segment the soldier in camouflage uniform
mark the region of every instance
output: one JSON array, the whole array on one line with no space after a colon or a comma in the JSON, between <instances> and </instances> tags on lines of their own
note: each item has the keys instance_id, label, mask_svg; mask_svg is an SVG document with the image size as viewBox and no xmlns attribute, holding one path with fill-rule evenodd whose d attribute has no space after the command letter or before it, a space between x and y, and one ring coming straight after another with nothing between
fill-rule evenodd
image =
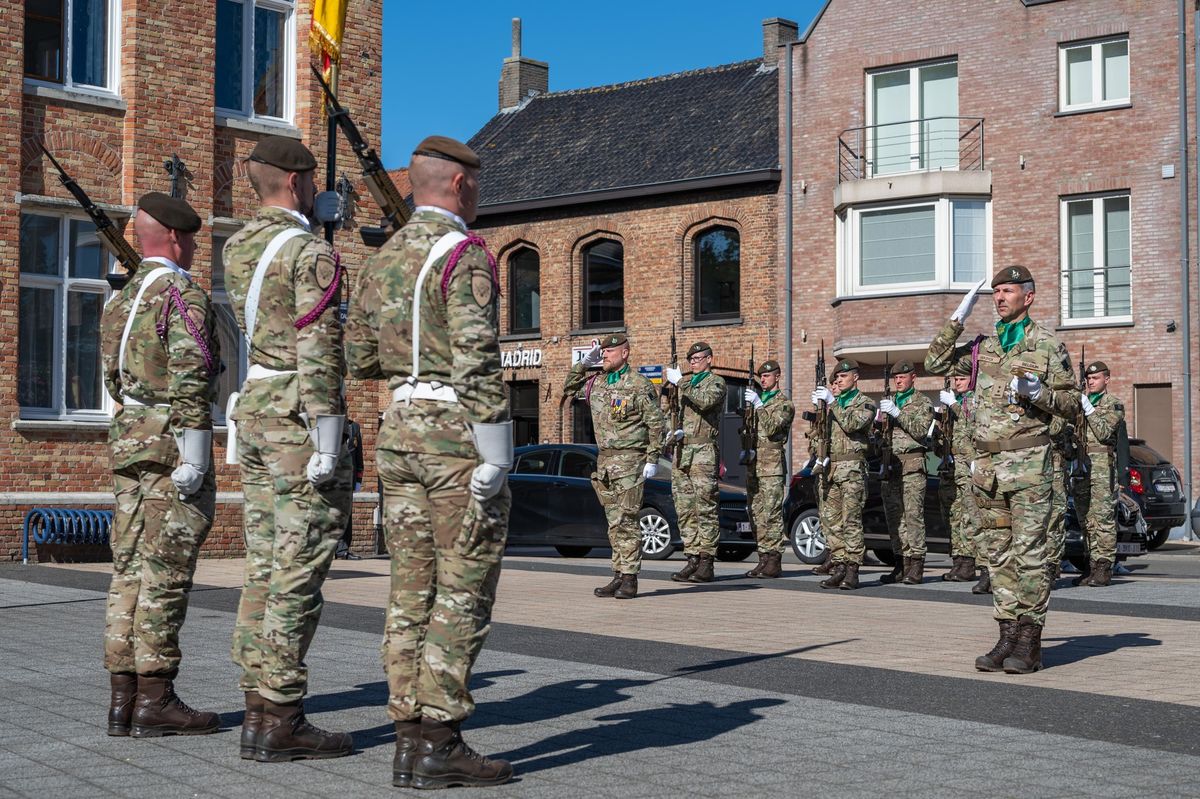
<instances>
[{"instance_id":1,"label":"soldier in camouflage uniform","mask_svg":"<svg viewBox=\"0 0 1200 799\"><path fill-rule=\"evenodd\" d=\"M866 459L871 426L878 410L867 396L858 390L859 366L854 360L843 359L837 365L831 378L831 387L819 386L811 393L814 407L823 402L828 406L831 423L829 462L822 464L824 469L819 506L820 524L831 553L832 565L828 578L820 583L821 588L855 590L859 585L859 571L865 551L862 516L866 496L867 476Z\"/></svg>"},{"instance_id":2,"label":"soldier in camouflage uniform","mask_svg":"<svg viewBox=\"0 0 1200 799\"><path fill-rule=\"evenodd\" d=\"M979 514L975 503L969 466L974 456L972 413L974 406L974 394L971 388L970 363L963 361L955 364L950 390L941 391L939 398L951 420L952 428L949 463L944 463L941 472L940 488L949 499L947 506L951 536L952 569L942 577L945 581L962 582L975 580L977 567L982 568L983 576L973 592L984 593L991 589L983 582L987 580L986 549L980 535Z\"/></svg>"},{"instance_id":3,"label":"soldier in camouflage uniform","mask_svg":"<svg viewBox=\"0 0 1200 799\"><path fill-rule=\"evenodd\" d=\"M304 145L290 138L264 137L249 156L248 174L262 205L255 217L227 242L224 251L225 285L249 350L249 369L240 393L230 398L228 417L235 421L236 462L240 462L244 499L245 575L232 644L233 661L241 668L240 686L247 698L240 756L264 762L344 756L352 750L350 735L324 731L306 722L302 704L309 678L304 660L323 608L321 589L351 509L351 465L349 449L343 446L344 422L342 331L337 312L343 271L332 247L309 229L314 206L316 160Z\"/></svg>"},{"instance_id":4,"label":"soldier in camouflage uniform","mask_svg":"<svg viewBox=\"0 0 1200 799\"><path fill-rule=\"evenodd\" d=\"M777 360L768 360L759 367L758 374L763 390L761 396L750 386L745 389L744 400L753 406L753 428L756 434L755 450L748 467L747 492L751 523L758 542L759 563L746 573L746 577L775 578L782 576L781 560L787 540L783 515L783 505L787 482L787 464L784 450L795 414L793 403L780 389L781 369Z\"/></svg>"},{"instance_id":5,"label":"soldier in camouflage uniform","mask_svg":"<svg viewBox=\"0 0 1200 799\"><path fill-rule=\"evenodd\" d=\"M1086 431L1086 453L1079 453L1079 457L1086 458L1087 467L1074 486L1075 509L1088 545L1089 571L1075 580L1073 584L1101 587L1110 585L1116 554L1117 524L1115 514L1117 476L1115 448L1118 444L1119 431L1124 423L1124 405L1107 391L1111 373L1105 363L1097 360L1086 367L1087 394L1080 397L1084 416L1083 425Z\"/></svg>"},{"instance_id":6,"label":"soldier in camouflage uniform","mask_svg":"<svg viewBox=\"0 0 1200 799\"><path fill-rule=\"evenodd\" d=\"M605 335L568 373L564 386L564 395L574 395L586 402L590 410L599 451L596 472L592 477L592 484L605 511L612 554L613 578L609 583L594 590L596 597L636 598L641 564L641 535L638 516L641 511L645 480L655 477L664 424L654 384L628 366L629 344L624 333ZM603 371L589 376L587 370L602 365Z\"/></svg>"},{"instance_id":7,"label":"soldier in camouflage uniform","mask_svg":"<svg viewBox=\"0 0 1200 799\"><path fill-rule=\"evenodd\" d=\"M1046 563L1053 477L1049 425L1054 416L1070 417L1080 405L1065 347L1027 315L1035 295L1033 278L1024 266L1002 268L991 281L999 320L995 335L988 336L978 347L974 426L976 452L970 469L986 537L999 639L991 651L975 660L977 670L1027 673L1041 669L1041 638L1050 592ZM973 358L971 346L955 346L984 279L966 297L930 345L925 364L930 373L945 374L959 361Z\"/></svg>"},{"instance_id":8,"label":"soldier in camouflage uniform","mask_svg":"<svg viewBox=\"0 0 1200 799\"><path fill-rule=\"evenodd\" d=\"M505 480L513 461L512 429L498 346L498 283L495 262L482 239L467 230L477 208L479 158L464 144L442 137L428 137L417 146L409 168L416 208L409 222L366 262L353 293L347 326L347 352L351 375L361 379L385 379L392 394L376 444L377 468L382 482L384 527L391 561L391 585L381 654L389 688L388 714L397 729L392 783L398 787L437 788L455 785L495 785L512 778L511 764L478 756L462 739L459 726L475 709L469 686L472 667L488 634L508 528L512 496Z\"/></svg>"},{"instance_id":9,"label":"soldier in camouflage uniform","mask_svg":"<svg viewBox=\"0 0 1200 799\"><path fill-rule=\"evenodd\" d=\"M1067 499L1071 480L1071 460L1074 447L1072 426L1064 419L1056 416L1051 422L1050 431L1052 442L1051 454L1053 475L1052 490L1052 512L1048 532L1047 559L1046 566L1053 590L1062 570L1062 563L1065 553Z\"/></svg>"},{"instance_id":10,"label":"soldier in camouflage uniform","mask_svg":"<svg viewBox=\"0 0 1200 799\"><path fill-rule=\"evenodd\" d=\"M135 275L106 305L100 322L105 385L117 406L109 436L116 501L111 537L113 572L106 608L104 659L111 685L108 735L141 737L210 733L219 727L216 713L194 711L174 694L173 681L180 665L179 630L184 621L198 553L210 529L215 509L215 476L211 460L212 408L220 365L215 319L209 297L189 276L200 218L186 202L153 192L141 198L133 225L145 257Z\"/></svg>"},{"instance_id":11,"label":"soldier in camouflage uniform","mask_svg":"<svg viewBox=\"0 0 1200 799\"><path fill-rule=\"evenodd\" d=\"M713 355L711 347L706 342L695 342L686 354L692 371L687 381L679 369L670 366L666 371L667 380L678 389L682 417L682 428L671 432L675 446L680 448L678 466L672 471L672 497L688 563L670 578L678 582L711 582L714 578L714 561L719 540L718 497L719 460L718 439L720 420L726 394L725 380L711 371Z\"/></svg>"},{"instance_id":12,"label":"soldier in camouflage uniform","mask_svg":"<svg viewBox=\"0 0 1200 799\"><path fill-rule=\"evenodd\" d=\"M889 526L896 526L901 546L903 584L918 584L922 583L926 551L924 509L926 482L926 443L933 420L932 404L929 398L915 390L915 368L910 361L900 361L893 370L897 391L893 397L880 400L880 413L891 417L892 437L892 462L886 466L887 479L883 481L882 493Z\"/></svg>"}]
</instances>

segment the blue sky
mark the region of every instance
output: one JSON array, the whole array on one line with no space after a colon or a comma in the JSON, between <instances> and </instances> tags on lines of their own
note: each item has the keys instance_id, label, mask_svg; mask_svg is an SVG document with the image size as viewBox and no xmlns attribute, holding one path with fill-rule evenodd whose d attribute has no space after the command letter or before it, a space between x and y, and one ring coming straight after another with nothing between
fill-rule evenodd
<instances>
[{"instance_id":1,"label":"blue sky","mask_svg":"<svg viewBox=\"0 0 1200 799\"><path fill-rule=\"evenodd\" d=\"M384 0L383 101L382 157L387 168L405 166L415 145L427 134L447 135L466 141L497 111L497 88L502 60L510 54L511 18L520 17L523 22L523 56L548 62L551 92L607 84L749 59L761 56L761 21L774 16L798 21L802 33L824 0L714 2L699 0L690 3L620 0L597 3L526 1L498 2L418 3L411 0Z\"/></svg>"}]
</instances>

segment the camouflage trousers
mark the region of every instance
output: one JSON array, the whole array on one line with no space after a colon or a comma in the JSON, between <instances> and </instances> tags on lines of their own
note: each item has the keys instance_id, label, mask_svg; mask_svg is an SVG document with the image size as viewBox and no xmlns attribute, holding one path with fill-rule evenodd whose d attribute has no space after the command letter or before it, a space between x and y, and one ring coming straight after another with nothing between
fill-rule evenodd
<instances>
[{"instance_id":1,"label":"camouflage trousers","mask_svg":"<svg viewBox=\"0 0 1200 799\"><path fill-rule=\"evenodd\" d=\"M1053 471L1052 494L1052 510L1048 528L1047 565L1057 566L1062 560L1065 554L1067 498L1070 479L1069 469L1061 455L1056 450L1052 456Z\"/></svg>"},{"instance_id":2,"label":"camouflage trousers","mask_svg":"<svg viewBox=\"0 0 1200 799\"><path fill-rule=\"evenodd\" d=\"M894 552L899 542L899 554L912 558L925 558L926 552L924 510L926 479L923 459L918 466L903 466L903 473L882 482L881 490Z\"/></svg>"},{"instance_id":3,"label":"camouflage trousers","mask_svg":"<svg viewBox=\"0 0 1200 799\"><path fill-rule=\"evenodd\" d=\"M680 457L680 466L672 470L672 496L680 532L686 554L715 556L720 535L718 513L718 455L716 444L684 445Z\"/></svg>"},{"instance_id":4,"label":"camouflage trousers","mask_svg":"<svg viewBox=\"0 0 1200 799\"><path fill-rule=\"evenodd\" d=\"M939 498L944 516L948 521L951 540L951 554L955 556L973 558L979 566L986 566L986 549L980 529L978 510L975 501L969 467L962 462L956 460L952 465L943 467L939 476Z\"/></svg>"},{"instance_id":5,"label":"camouflage trousers","mask_svg":"<svg viewBox=\"0 0 1200 799\"><path fill-rule=\"evenodd\" d=\"M211 528L216 496L213 468L207 473L199 490L183 501L169 476L174 467L152 462L139 462L114 472L116 508L109 538L113 556L113 573L106 604L104 667L112 673L133 673L149 676L174 674L180 664L179 631L184 621L198 553Z\"/></svg>"},{"instance_id":6,"label":"camouflage trousers","mask_svg":"<svg viewBox=\"0 0 1200 799\"><path fill-rule=\"evenodd\" d=\"M307 480L307 464L314 450L305 426L299 421L284 417L243 420L238 423L238 442L244 500L245 571L232 644L232 660L243 670L239 682L241 691L256 691L271 702L286 703L302 699L307 689L307 667L304 660L324 607L321 588L352 509L352 470L349 451L343 446L333 481L318 489Z\"/></svg>"},{"instance_id":7,"label":"camouflage trousers","mask_svg":"<svg viewBox=\"0 0 1200 799\"><path fill-rule=\"evenodd\" d=\"M383 518L388 549L391 556L391 584L381 654L389 688L388 715L399 722L426 716L441 722L461 721L471 715L475 706L468 686L472 668L488 634L506 540L512 496L507 482L496 496L481 504L470 495L469 484L477 459L422 453L407 453L378 449L377 465L383 489Z\"/></svg>"},{"instance_id":8,"label":"camouflage trousers","mask_svg":"<svg viewBox=\"0 0 1200 799\"><path fill-rule=\"evenodd\" d=\"M1044 625L1050 594L1050 576L1046 568L1049 545L1048 530L1053 510L1051 479L1042 483L1019 490L987 492L974 485L982 526L987 543L988 561L993 591L994 615L997 620L1015 620L1025 615L1039 625Z\"/></svg>"},{"instance_id":9,"label":"camouflage trousers","mask_svg":"<svg viewBox=\"0 0 1200 799\"><path fill-rule=\"evenodd\" d=\"M645 460L645 452L630 453L601 451L596 472L590 480L604 511L608 528L608 536L612 553L611 560L614 573L635 574L640 573L642 556L641 550L642 536L638 517L642 506L645 482L642 476L642 470Z\"/></svg>"},{"instance_id":10,"label":"camouflage trousers","mask_svg":"<svg viewBox=\"0 0 1200 799\"><path fill-rule=\"evenodd\" d=\"M1089 473L1075 485L1074 496L1076 513L1085 537L1089 558L1093 562L1102 560L1115 564L1117 537L1117 525L1115 511L1116 496L1111 458L1104 454L1092 454Z\"/></svg>"},{"instance_id":11,"label":"camouflage trousers","mask_svg":"<svg viewBox=\"0 0 1200 799\"><path fill-rule=\"evenodd\" d=\"M832 560L837 562L862 564L865 546L862 515L865 502L867 473L865 462L857 460L829 464L829 470L821 481L819 511L820 523Z\"/></svg>"},{"instance_id":12,"label":"camouflage trousers","mask_svg":"<svg viewBox=\"0 0 1200 799\"><path fill-rule=\"evenodd\" d=\"M785 474L777 474L760 476L752 471L748 476L747 483L748 505L751 523L757 542L757 549L760 554L773 552L781 553L786 549L787 539L783 516L783 505L785 490Z\"/></svg>"}]
</instances>

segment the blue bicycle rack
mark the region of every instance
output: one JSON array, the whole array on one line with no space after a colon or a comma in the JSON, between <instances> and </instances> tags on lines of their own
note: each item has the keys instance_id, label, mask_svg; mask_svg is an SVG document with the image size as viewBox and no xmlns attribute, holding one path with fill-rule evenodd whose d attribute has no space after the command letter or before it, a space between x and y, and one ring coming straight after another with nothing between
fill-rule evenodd
<instances>
[{"instance_id":1,"label":"blue bicycle rack","mask_svg":"<svg viewBox=\"0 0 1200 799\"><path fill-rule=\"evenodd\" d=\"M60 508L32 508L25 516L22 535L22 562L27 564L31 532L35 544L108 544L113 511Z\"/></svg>"}]
</instances>

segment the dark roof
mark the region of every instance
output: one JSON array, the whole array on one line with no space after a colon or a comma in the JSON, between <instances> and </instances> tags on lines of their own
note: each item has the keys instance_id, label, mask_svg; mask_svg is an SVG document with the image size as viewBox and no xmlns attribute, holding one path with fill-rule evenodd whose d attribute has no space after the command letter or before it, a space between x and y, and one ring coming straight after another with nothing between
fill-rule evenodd
<instances>
[{"instance_id":1,"label":"dark roof","mask_svg":"<svg viewBox=\"0 0 1200 799\"><path fill-rule=\"evenodd\" d=\"M481 207L493 206L567 195L578 195L778 169L778 72L759 59L620 84L537 95L519 107L498 113L468 143L481 157Z\"/></svg>"}]
</instances>

